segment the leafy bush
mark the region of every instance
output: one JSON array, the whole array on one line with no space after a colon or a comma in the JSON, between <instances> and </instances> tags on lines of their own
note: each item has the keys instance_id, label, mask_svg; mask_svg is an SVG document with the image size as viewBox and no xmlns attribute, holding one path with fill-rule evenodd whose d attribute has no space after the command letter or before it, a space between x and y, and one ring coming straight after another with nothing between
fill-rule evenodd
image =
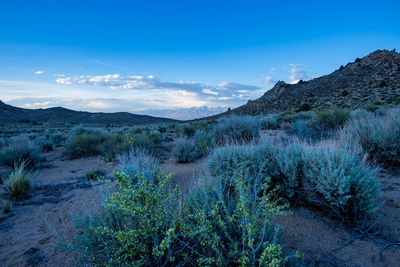
<instances>
[{"instance_id":1,"label":"leafy bush","mask_svg":"<svg viewBox=\"0 0 400 267\"><path fill-rule=\"evenodd\" d=\"M218 145L221 145L229 143L246 143L251 141L255 138L258 138L261 127L260 121L257 118L249 116L231 116L219 120L217 124L214 126L213 133L213 137L215 141Z\"/></svg>"},{"instance_id":2,"label":"leafy bush","mask_svg":"<svg viewBox=\"0 0 400 267\"><path fill-rule=\"evenodd\" d=\"M261 117L261 127L264 129L278 129L280 126L280 122L279 124L277 115L273 114L269 115Z\"/></svg>"},{"instance_id":3,"label":"leafy bush","mask_svg":"<svg viewBox=\"0 0 400 267\"><path fill-rule=\"evenodd\" d=\"M193 141L193 140L186 139L182 139L177 141L173 150L173 153L179 163L188 163L193 162L196 157L196 147Z\"/></svg>"},{"instance_id":4,"label":"leafy bush","mask_svg":"<svg viewBox=\"0 0 400 267\"><path fill-rule=\"evenodd\" d=\"M286 132L289 134L296 135L303 138L307 137L311 137L316 135L316 134L309 126L306 122L306 121L299 119L292 123L288 129L286 129Z\"/></svg>"},{"instance_id":5,"label":"leafy bush","mask_svg":"<svg viewBox=\"0 0 400 267\"><path fill-rule=\"evenodd\" d=\"M347 151L333 148L306 149L303 153L303 172L304 174L303 187L307 200L316 205L327 208L337 216L352 220L358 219L360 215L366 214L376 210L379 206L377 201L380 191L378 180L376 178L377 170L369 166L364 162Z\"/></svg>"},{"instance_id":6,"label":"leafy bush","mask_svg":"<svg viewBox=\"0 0 400 267\"><path fill-rule=\"evenodd\" d=\"M178 187L171 191L169 183L172 175L165 175L156 168L152 171L144 169L144 172L153 174L150 180L140 171L134 178L120 171L114 172L119 185L109 191L113 192L105 199L103 206L104 210L101 214L78 221L77 227L83 230L69 246L79 253L83 262L92 265L121 266L155 266L170 265L175 266L198 265L258 265L279 266L284 264L287 260L279 243L280 230L270 222L270 217L277 214L282 214L282 207L276 204L272 195L267 193L268 189L266 184L261 183L254 187L239 175L223 180L207 179L182 202Z\"/></svg>"},{"instance_id":7,"label":"leafy bush","mask_svg":"<svg viewBox=\"0 0 400 267\"><path fill-rule=\"evenodd\" d=\"M17 201L23 200L27 198L28 198L30 192L32 188L32 178L31 174L27 173L24 168L26 168L25 167L24 163L22 163L12 171L9 177L4 181L4 185L11 199Z\"/></svg>"},{"instance_id":8,"label":"leafy bush","mask_svg":"<svg viewBox=\"0 0 400 267\"><path fill-rule=\"evenodd\" d=\"M200 131L197 131L194 137L195 143L196 141L196 146L197 152L201 155L205 155L209 153L215 147L215 143L211 135L207 132L203 130L198 130Z\"/></svg>"},{"instance_id":9,"label":"leafy bush","mask_svg":"<svg viewBox=\"0 0 400 267\"><path fill-rule=\"evenodd\" d=\"M154 131L143 131L139 134L135 134L131 135L130 134L126 132L126 135L131 146L136 149L144 150L151 154L158 154L159 152L159 144L161 143L162 139L160 132L158 131L152 130Z\"/></svg>"},{"instance_id":10,"label":"leafy bush","mask_svg":"<svg viewBox=\"0 0 400 267\"><path fill-rule=\"evenodd\" d=\"M30 168L34 168L39 166L41 161L45 160L44 159L40 152L40 147L36 145L31 141L30 142L27 138L19 137L9 141L8 147L3 148L0 152L0 164L10 166L8 167L13 167L24 163L26 167Z\"/></svg>"},{"instance_id":11,"label":"leafy bush","mask_svg":"<svg viewBox=\"0 0 400 267\"><path fill-rule=\"evenodd\" d=\"M188 138L189 136L189 138L194 136L195 132L195 130L193 126L191 125L185 125L183 128L183 132Z\"/></svg>"},{"instance_id":12,"label":"leafy bush","mask_svg":"<svg viewBox=\"0 0 400 267\"><path fill-rule=\"evenodd\" d=\"M400 108L395 109L391 109L387 111L386 115L381 116L370 113L363 117L351 120L343 129L338 132L339 139L342 146L346 146L355 149L359 146L362 146L364 152L368 153L371 158L376 160L389 166L400 166Z\"/></svg>"}]
</instances>

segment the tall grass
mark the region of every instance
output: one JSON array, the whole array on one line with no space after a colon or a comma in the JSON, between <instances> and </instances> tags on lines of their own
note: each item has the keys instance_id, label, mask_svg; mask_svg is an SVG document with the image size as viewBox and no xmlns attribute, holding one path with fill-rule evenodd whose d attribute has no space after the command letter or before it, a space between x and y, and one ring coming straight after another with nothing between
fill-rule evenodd
<instances>
[{"instance_id":1,"label":"tall grass","mask_svg":"<svg viewBox=\"0 0 400 267\"><path fill-rule=\"evenodd\" d=\"M25 171L25 167L24 163L22 163L12 171L8 178L4 181L4 185L11 199L16 201L20 201L25 199L29 197L29 193L31 192L32 188L32 175L29 173Z\"/></svg>"}]
</instances>

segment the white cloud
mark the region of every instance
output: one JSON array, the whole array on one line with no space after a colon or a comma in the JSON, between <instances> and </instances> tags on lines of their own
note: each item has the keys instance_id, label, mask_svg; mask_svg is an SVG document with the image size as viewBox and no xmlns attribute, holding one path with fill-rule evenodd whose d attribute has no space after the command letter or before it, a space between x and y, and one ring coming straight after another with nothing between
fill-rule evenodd
<instances>
[{"instance_id":1,"label":"white cloud","mask_svg":"<svg viewBox=\"0 0 400 267\"><path fill-rule=\"evenodd\" d=\"M69 78L62 78L56 79L56 82L60 84L72 84L71 78L67 77Z\"/></svg>"},{"instance_id":2,"label":"white cloud","mask_svg":"<svg viewBox=\"0 0 400 267\"><path fill-rule=\"evenodd\" d=\"M264 81L262 81L266 84L273 84L277 82L277 80L270 76L265 76Z\"/></svg>"},{"instance_id":3,"label":"white cloud","mask_svg":"<svg viewBox=\"0 0 400 267\"><path fill-rule=\"evenodd\" d=\"M57 77L65 77L65 75L63 74L55 74L52 76Z\"/></svg>"},{"instance_id":4,"label":"white cloud","mask_svg":"<svg viewBox=\"0 0 400 267\"><path fill-rule=\"evenodd\" d=\"M24 107L29 108L45 108L51 106L50 103L50 101L44 101L46 102L41 102L29 103L25 104Z\"/></svg>"},{"instance_id":5,"label":"white cloud","mask_svg":"<svg viewBox=\"0 0 400 267\"><path fill-rule=\"evenodd\" d=\"M39 75L44 73L44 71L40 70L39 70L34 73Z\"/></svg>"},{"instance_id":6,"label":"white cloud","mask_svg":"<svg viewBox=\"0 0 400 267\"><path fill-rule=\"evenodd\" d=\"M301 80L307 79L308 77L307 72L298 68L302 65L300 64L289 64L289 66L291 66L289 79L290 79L292 84L295 83L296 83Z\"/></svg>"}]
</instances>

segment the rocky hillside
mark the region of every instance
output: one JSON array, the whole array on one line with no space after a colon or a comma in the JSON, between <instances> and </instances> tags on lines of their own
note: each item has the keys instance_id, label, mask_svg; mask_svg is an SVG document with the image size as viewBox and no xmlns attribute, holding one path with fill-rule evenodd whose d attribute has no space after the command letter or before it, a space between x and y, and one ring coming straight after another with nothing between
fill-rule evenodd
<instances>
[{"instance_id":1,"label":"rocky hillside","mask_svg":"<svg viewBox=\"0 0 400 267\"><path fill-rule=\"evenodd\" d=\"M328 75L313 79L309 81L301 81L296 84L288 84L281 81L277 82L273 88L265 93L262 97L254 101L250 101L246 104L231 111L238 114L250 114L254 115L259 114L277 112L287 110L299 110L303 105L307 104L313 108L326 108L339 107L354 108L367 103L380 104L400 104L400 54L395 51L382 50L378 50L363 58L357 59L353 62L339 68L339 69Z\"/></svg>"},{"instance_id":2,"label":"rocky hillside","mask_svg":"<svg viewBox=\"0 0 400 267\"><path fill-rule=\"evenodd\" d=\"M167 122L171 122L175 120L143 115L138 115L125 112L109 113L95 113L76 111L60 107L57 107L45 109L24 109L8 105L0 101L0 123L13 123L35 121L35 122L58 123L62 123L64 122L76 124L81 123L104 124L119 124L130 125L154 123Z\"/></svg>"}]
</instances>

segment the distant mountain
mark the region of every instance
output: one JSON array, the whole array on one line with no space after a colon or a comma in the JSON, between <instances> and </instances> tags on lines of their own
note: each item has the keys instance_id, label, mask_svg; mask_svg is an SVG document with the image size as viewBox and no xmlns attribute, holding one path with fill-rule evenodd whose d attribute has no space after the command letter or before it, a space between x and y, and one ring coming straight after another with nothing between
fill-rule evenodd
<instances>
[{"instance_id":1,"label":"distant mountain","mask_svg":"<svg viewBox=\"0 0 400 267\"><path fill-rule=\"evenodd\" d=\"M127 112L105 113L95 113L76 111L60 107L49 108L45 109L24 109L8 105L0 101L0 123L12 123L33 121L37 122L56 123L61 123L63 122L77 124L81 123L100 124L107 124L130 125L145 124L165 122L171 122L176 121L171 119L141 115L132 114Z\"/></svg>"},{"instance_id":2,"label":"distant mountain","mask_svg":"<svg viewBox=\"0 0 400 267\"><path fill-rule=\"evenodd\" d=\"M251 101L244 105L230 111L237 114L250 114L254 115L278 112L286 110L297 110L308 106L314 108L328 108L337 107L354 108L367 103L388 104L400 104L400 54L394 50L390 51L386 50L378 50L361 59L357 59L353 62L339 68L339 69L328 75L313 79L309 81L301 81L296 84L288 84L282 81L277 82L274 87L257 100Z\"/></svg>"}]
</instances>

